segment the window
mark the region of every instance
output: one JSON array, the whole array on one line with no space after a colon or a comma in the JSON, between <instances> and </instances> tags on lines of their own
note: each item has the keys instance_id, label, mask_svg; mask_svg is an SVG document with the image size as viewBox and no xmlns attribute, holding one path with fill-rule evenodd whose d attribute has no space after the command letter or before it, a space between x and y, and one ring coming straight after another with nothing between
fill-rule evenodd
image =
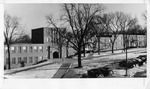
<instances>
[{"instance_id":1,"label":"window","mask_svg":"<svg viewBox=\"0 0 150 89\"><path fill-rule=\"evenodd\" d=\"M35 57L35 61L33 62L37 63L38 61L38 57Z\"/></svg>"},{"instance_id":2,"label":"window","mask_svg":"<svg viewBox=\"0 0 150 89\"><path fill-rule=\"evenodd\" d=\"M21 62L21 57L18 57L18 64L22 63Z\"/></svg>"},{"instance_id":3,"label":"window","mask_svg":"<svg viewBox=\"0 0 150 89\"><path fill-rule=\"evenodd\" d=\"M8 58L6 58L6 64L10 63L8 62Z\"/></svg>"},{"instance_id":4,"label":"window","mask_svg":"<svg viewBox=\"0 0 150 89\"><path fill-rule=\"evenodd\" d=\"M46 39L47 43L51 40L49 38Z\"/></svg>"},{"instance_id":5,"label":"window","mask_svg":"<svg viewBox=\"0 0 150 89\"><path fill-rule=\"evenodd\" d=\"M31 57L29 57L29 63L33 63L33 58Z\"/></svg>"},{"instance_id":6,"label":"window","mask_svg":"<svg viewBox=\"0 0 150 89\"><path fill-rule=\"evenodd\" d=\"M15 53L15 47L11 47L12 54L13 53Z\"/></svg>"},{"instance_id":7,"label":"window","mask_svg":"<svg viewBox=\"0 0 150 89\"><path fill-rule=\"evenodd\" d=\"M38 52L37 46L34 46L34 52Z\"/></svg>"},{"instance_id":8,"label":"window","mask_svg":"<svg viewBox=\"0 0 150 89\"><path fill-rule=\"evenodd\" d=\"M27 57L22 58L24 59L24 63L27 63Z\"/></svg>"},{"instance_id":9,"label":"window","mask_svg":"<svg viewBox=\"0 0 150 89\"><path fill-rule=\"evenodd\" d=\"M27 47L23 47L23 52L27 53Z\"/></svg>"},{"instance_id":10,"label":"window","mask_svg":"<svg viewBox=\"0 0 150 89\"><path fill-rule=\"evenodd\" d=\"M41 46L39 46L39 51L42 52L43 52L43 47Z\"/></svg>"},{"instance_id":11,"label":"window","mask_svg":"<svg viewBox=\"0 0 150 89\"><path fill-rule=\"evenodd\" d=\"M123 36L121 36L121 40L123 40Z\"/></svg>"},{"instance_id":12,"label":"window","mask_svg":"<svg viewBox=\"0 0 150 89\"><path fill-rule=\"evenodd\" d=\"M44 58L41 56L40 55L39 60L42 60Z\"/></svg>"},{"instance_id":13,"label":"window","mask_svg":"<svg viewBox=\"0 0 150 89\"><path fill-rule=\"evenodd\" d=\"M12 64L16 64L16 58L12 58Z\"/></svg>"},{"instance_id":14,"label":"window","mask_svg":"<svg viewBox=\"0 0 150 89\"><path fill-rule=\"evenodd\" d=\"M31 45L29 48L30 53L31 52L33 52L33 49Z\"/></svg>"},{"instance_id":15,"label":"window","mask_svg":"<svg viewBox=\"0 0 150 89\"><path fill-rule=\"evenodd\" d=\"M18 47L18 52L21 53L21 47L22 46Z\"/></svg>"},{"instance_id":16,"label":"window","mask_svg":"<svg viewBox=\"0 0 150 89\"><path fill-rule=\"evenodd\" d=\"M7 54L8 50L8 47L5 47L5 51Z\"/></svg>"}]
</instances>

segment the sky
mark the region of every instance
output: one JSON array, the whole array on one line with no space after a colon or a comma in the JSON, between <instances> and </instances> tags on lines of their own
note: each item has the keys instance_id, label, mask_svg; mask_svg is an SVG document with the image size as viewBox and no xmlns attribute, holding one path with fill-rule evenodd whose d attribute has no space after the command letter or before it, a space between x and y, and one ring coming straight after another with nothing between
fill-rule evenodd
<instances>
[{"instance_id":1,"label":"sky","mask_svg":"<svg viewBox=\"0 0 150 89\"><path fill-rule=\"evenodd\" d=\"M42 27L46 27L48 25L45 17L46 15L53 14L57 20L58 17L59 19L59 17L62 12L61 5L59 4L48 4L44 3L46 4L5 4L4 7L5 11L9 14L13 16L16 16L21 18L21 23L27 32L28 33L32 32L31 31L31 29ZM111 12L121 11L131 15L133 17L137 17L140 25L144 26L145 23L143 18L142 15L143 12L146 11L146 4L136 3L138 4L133 3L135 4L118 4L120 3L116 4L108 3L106 4L102 4L106 7L105 11L106 13Z\"/></svg>"}]
</instances>

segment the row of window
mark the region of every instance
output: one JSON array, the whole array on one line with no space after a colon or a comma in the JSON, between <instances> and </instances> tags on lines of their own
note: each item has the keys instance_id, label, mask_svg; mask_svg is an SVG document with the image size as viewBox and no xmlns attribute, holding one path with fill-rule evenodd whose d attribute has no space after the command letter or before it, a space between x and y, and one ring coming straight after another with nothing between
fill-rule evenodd
<instances>
[{"instance_id":1,"label":"row of window","mask_svg":"<svg viewBox=\"0 0 150 89\"><path fill-rule=\"evenodd\" d=\"M22 62L26 63L24 64L30 63L28 64L33 63L37 63L39 61L37 60L42 60L44 58L42 56L38 57L37 56L35 57L22 57L14 58L16 57L12 58L11 64L20 64ZM6 62L8 65L8 59L7 57Z\"/></svg>"},{"instance_id":2,"label":"row of window","mask_svg":"<svg viewBox=\"0 0 150 89\"><path fill-rule=\"evenodd\" d=\"M41 46L28 46L30 47L25 46L21 47L23 46L20 46L16 47L11 47L11 50L10 48L11 53L23 53L21 52L25 53L29 52L28 51L32 53L33 52L43 52L43 47ZM5 52L9 51L8 50L7 46L6 48L5 46Z\"/></svg>"},{"instance_id":3,"label":"row of window","mask_svg":"<svg viewBox=\"0 0 150 89\"><path fill-rule=\"evenodd\" d=\"M54 43L58 43L59 42L59 38L54 37L56 38L51 37L53 38L46 38L46 42L49 43L49 42Z\"/></svg>"}]
</instances>

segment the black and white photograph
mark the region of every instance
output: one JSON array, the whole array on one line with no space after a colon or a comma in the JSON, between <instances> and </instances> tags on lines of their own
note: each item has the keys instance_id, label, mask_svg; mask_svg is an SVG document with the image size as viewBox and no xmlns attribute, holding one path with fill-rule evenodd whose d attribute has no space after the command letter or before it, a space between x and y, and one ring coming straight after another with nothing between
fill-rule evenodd
<instances>
[{"instance_id":1,"label":"black and white photograph","mask_svg":"<svg viewBox=\"0 0 150 89\"><path fill-rule=\"evenodd\" d=\"M19 79L54 78L60 79L61 78L147 78L147 12L146 3L38 3L34 3L30 4L26 3L22 4L8 4L10 3L4 5L4 79Z\"/></svg>"}]
</instances>

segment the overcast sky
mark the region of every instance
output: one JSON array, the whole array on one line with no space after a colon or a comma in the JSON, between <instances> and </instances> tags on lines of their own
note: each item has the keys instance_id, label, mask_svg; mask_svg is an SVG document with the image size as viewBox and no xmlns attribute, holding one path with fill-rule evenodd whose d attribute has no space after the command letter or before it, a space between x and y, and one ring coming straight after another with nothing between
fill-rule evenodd
<instances>
[{"instance_id":1,"label":"overcast sky","mask_svg":"<svg viewBox=\"0 0 150 89\"><path fill-rule=\"evenodd\" d=\"M32 29L40 27L44 27L47 26L46 19L45 20L45 15L51 14L52 13L56 18L60 16L61 12L61 5L59 4L5 4L5 11L9 14L13 16L16 16L21 18L21 22L26 28L29 33L31 30ZM137 17L139 21L139 25L140 24L144 26L145 23L143 19L142 14L145 10L146 12L146 4L103 4L106 8L105 12L110 12L121 11L126 13L131 14L132 17Z\"/></svg>"}]
</instances>

